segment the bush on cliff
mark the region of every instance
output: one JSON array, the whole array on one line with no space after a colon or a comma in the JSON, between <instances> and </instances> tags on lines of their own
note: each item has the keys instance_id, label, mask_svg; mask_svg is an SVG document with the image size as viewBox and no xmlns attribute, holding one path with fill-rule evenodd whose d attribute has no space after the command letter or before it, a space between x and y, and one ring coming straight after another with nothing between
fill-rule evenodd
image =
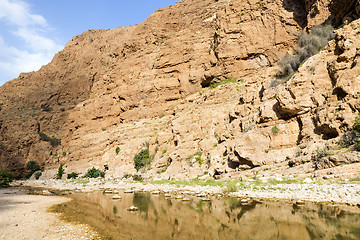
<instances>
[{"instance_id":1,"label":"bush on cliff","mask_svg":"<svg viewBox=\"0 0 360 240\"><path fill-rule=\"evenodd\" d=\"M360 113L357 114L359 115L355 117L354 125L353 126L351 130L343 135L338 143L341 147L349 147L353 145L355 146L353 147L355 151L360 151Z\"/></svg>"},{"instance_id":2,"label":"bush on cliff","mask_svg":"<svg viewBox=\"0 0 360 240\"><path fill-rule=\"evenodd\" d=\"M143 145L143 149L134 156L134 166L137 171L138 171L142 168L149 166L150 163L154 158L156 154L159 149L159 146L156 146L154 154L150 155L149 146L149 142L147 142Z\"/></svg>"},{"instance_id":3,"label":"bush on cliff","mask_svg":"<svg viewBox=\"0 0 360 240\"><path fill-rule=\"evenodd\" d=\"M326 46L328 42L334 38L334 28L330 25L320 25L314 27L308 31L304 31L299 34L297 42L299 47L298 49L294 50L292 54L287 54L278 62L280 69L277 75L278 78L287 78L297 71L300 66L305 60L314 55L318 53L322 48Z\"/></svg>"},{"instance_id":4,"label":"bush on cliff","mask_svg":"<svg viewBox=\"0 0 360 240\"><path fill-rule=\"evenodd\" d=\"M98 169L94 167L92 167L92 168L88 170L86 174L83 176L86 178L92 178L105 177L105 172L100 170L101 169Z\"/></svg>"},{"instance_id":5,"label":"bush on cliff","mask_svg":"<svg viewBox=\"0 0 360 240\"><path fill-rule=\"evenodd\" d=\"M135 169L138 171L142 168L146 166L150 162L149 149L147 148L148 149L143 149L138 153L135 155L134 160Z\"/></svg>"},{"instance_id":6,"label":"bush on cliff","mask_svg":"<svg viewBox=\"0 0 360 240\"><path fill-rule=\"evenodd\" d=\"M62 175L66 172L65 171L63 167L63 163L62 165L61 163L58 169L57 175L57 179L62 179Z\"/></svg>"},{"instance_id":7,"label":"bush on cliff","mask_svg":"<svg viewBox=\"0 0 360 240\"><path fill-rule=\"evenodd\" d=\"M25 167L25 169L31 171L27 173L25 177L28 179L37 171L41 169L40 168L39 164L35 161L31 161L27 162L27 163Z\"/></svg>"}]
</instances>

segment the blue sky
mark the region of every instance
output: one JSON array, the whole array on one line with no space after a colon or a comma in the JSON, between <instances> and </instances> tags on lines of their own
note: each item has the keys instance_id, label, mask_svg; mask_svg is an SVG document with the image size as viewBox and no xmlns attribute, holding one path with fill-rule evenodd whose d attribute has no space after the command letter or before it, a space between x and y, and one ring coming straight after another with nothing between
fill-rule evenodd
<instances>
[{"instance_id":1,"label":"blue sky","mask_svg":"<svg viewBox=\"0 0 360 240\"><path fill-rule=\"evenodd\" d=\"M22 72L37 71L41 66L50 62L56 52L62 50L65 45L72 37L90 29L110 29L122 26L128 26L140 23L153 13L156 9L175 4L177 0L105 0L103 1L97 0L8 0L0 0L0 86L7 81L17 77Z\"/></svg>"}]
</instances>

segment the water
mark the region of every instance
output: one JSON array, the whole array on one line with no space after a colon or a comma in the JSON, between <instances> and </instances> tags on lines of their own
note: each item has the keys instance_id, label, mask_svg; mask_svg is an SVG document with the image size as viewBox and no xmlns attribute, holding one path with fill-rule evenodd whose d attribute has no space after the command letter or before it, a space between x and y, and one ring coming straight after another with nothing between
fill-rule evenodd
<instances>
[{"instance_id":1,"label":"water","mask_svg":"<svg viewBox=\"0 0 360 240\"><path fill-rule=\"evenodd\" d=\"M87 223L104 236L104 239L222 239L230 240L235 239L350 239L360 239L360 209L355 207L307 203L299 205L291 203L268 201L259 201L251 200L243 203L240 199L228 198L211 198L211 201L204 201L197 197L187 196L191 201L185 201L174 199L167 199L162 195L156 195L148 193L120 193L122 200L112 200L112 194L105 194L101 191L93 193L76 193L68 196L74 199L68 203L54 206L53 211L63 213L63 218L69 221ZM134 212L126 211L131 206L137 206L140 211Z\"/></svg>"}]
</instances>

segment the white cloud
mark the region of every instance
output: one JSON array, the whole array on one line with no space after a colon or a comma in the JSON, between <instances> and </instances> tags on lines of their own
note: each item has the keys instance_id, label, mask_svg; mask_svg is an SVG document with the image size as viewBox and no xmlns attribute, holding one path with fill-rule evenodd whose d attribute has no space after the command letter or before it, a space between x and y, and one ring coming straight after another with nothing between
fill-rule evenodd
<instances>
[{"instance_id":1,"label":"white cloud","mask_svg":"<svg viewBox=\"0 0 360 240\"><path fill-rule=\"evenodd\" d=\"M37 14L33 14L29 5L22 0L0 0L0 21L4 22L8 26L7 33L17 37L21 45L14 46L5 41L5 35L0 37L0 86L6 81L16 77L22 72L37 71L41 66L50 62L55 53L64 47L58 44L48 36L49 34L49 27L46 19L42 16Z\"/></svg>"},{"instance_id":2,"label":"white cloud","mask_svg":"<svg viewBox=\"0 0 360 240\"><path fill-rule=\"evenodd\" d=\"M45 26L48 24L47 23L44 17L40 15L34 14L32 14L29 6L26 2L18 0L0 0L0 18L4 18L10 23L19 26L25 27L31 25L38 25Z\"/></svg>"}]
</instances>

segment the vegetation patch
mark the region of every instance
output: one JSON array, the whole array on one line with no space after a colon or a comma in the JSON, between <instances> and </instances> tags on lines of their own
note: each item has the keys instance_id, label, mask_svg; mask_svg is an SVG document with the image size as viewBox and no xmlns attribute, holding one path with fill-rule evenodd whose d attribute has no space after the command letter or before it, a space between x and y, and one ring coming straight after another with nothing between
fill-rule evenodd
<instances>
[{"instance_id":1,"label":"vegetation patch","mask_svg":"<svg viewBox=\"0 0 360 240\"><path fill-rule=\"evenodd\" d=\"M40 170L40 168L39 164L35 161L31 161L27 162L27 163L25 167L25 169L31 171L26 174L25 178L29 179L36 171Z\"/></svg>"},{"instance_id":2,"label":"vegetation patch","mask_svg":"<svg viewBox=\"0 0 360 240\"><path fill-rule=\"evenodd\" d=\"M272 132L272 133L276 134L280 132L280 130L276 124L275 126L273 126L271 130Z\"/></svg>"},{"instance_id":3,"label":"vegetation patch","mask_svg":"<svg viewBox=\"0 0 360 240\"><path fill-rule=\"evenodd\" d=\"M146 166L150 166L151 161L153 160L156 154L159 149L159 146L156 146L155 149L154 154L150 155L149 148L149 144L147 141L144 145L144 148L134 156L134 166L137 171L138 171L142 168L145 168Z\"/></svg>"},{"instance_id":4,"label":"vegetation patch","mask_svg":"<svg viewBox=\"0 0 360 240\"><path fill-rule=\"evenodd\" d=\"M150 162L149 149L142 149L141 151L134 156L134 165L136 170L138 171L142 168L149 164Z\"/></svg>"},{"instance_id":5,"label":"vegetation patch","mask_svg":"<svg viewBox=\"0 0 360 240\"><path fill-rule=\"evenodd\" d=\"M62 165L61 163L58 169L57 175L57 179L62 179L62 175L66 172L65 171L63 167L63 163Z\"/></svg>"},{"instance_id":6,"label":"vegetation patch","mask_svg":"<svg viewBox=\"0 0 360 240\"><path fill-rule=\"evenodd\" d=\"M291 77L294 72L296 72L303 62L304 62L310 57L318 53L322 48L326 46L328 42L334 38L334 28L330 25L320 25L314 27L308 31L304 31L299 34L297 42L299 47L298 49L294 50L292 54L287 54L278 62L280 69L277 75L277 78L281 78L287 80Z\"/></svg>"},{"instance_id":7,"label":"vegetation patch","mask_svg":"<svg viewBox=\"0 0 360 240\"><path fill-rule=\"evenodd\" d=\"M1 170L0 171L0 187L8 186L11 181L12 183L13 177L12 173Z\"/></svg>"},{"instance_id":8,"label":"vegetation patch","mask_svg":"<svg viewBox=\"0 0 360 240\"><path fill-rule=\"evenodd\" d=\"M38 180L42 174L42 172L40 171L36 172L35 172L34 176L36 180Z\"/></svg>"},{"instance_id":9,"label":"vegetation patch","mask_svg":"<svg viewBox=\"0 0 360 240\"><path fill-rule=\"evenodd\" d=\"M94 167L92 167L92 168L88 170L86 174L83 176L86 178L94 178L103 177L101 178L105 177L105 172L98 169Z\"/></svg>"},{"instance_id":10,"label":"vegetation patch","mask_svg":"<svg viewBox=\"0 0 360 240\"><path fill-rule=\"evenodd\" d=\"M351 130L343 135L338 143L340 147L348 147L353 146L353 150L358 151L360 151L360 113L358 113L358 114L355 118L354 124Z\"/></svg>"},{"instance_id":11,"label":"vegetation patch","mask_svg":"<svg viewBox=\"0 0 360 240\"><path fill-rule=\"evenodd\" d=\"M230 78L225 79L220 81L221 82L214 83L210 85L210 88L213 89L221 85L223 85L229 83L236 83L238 80L235 78L230 77Z\"/></svg>"},{"instance_id":12,"label":"vegetation patch","mask_svg":"<svg viewBox=\"0 0 360 240\"><path fill-rule=\"evenodd\" d=\"M314 163L315 167L315 171L316 170L320 169L321 161L322 158L328 156L332 154L330 153L328 148L326 146L325 148L316 150L316 152L312 155L312 159Z\"/></svg>"},{"instance_id":13,"label":"vegetation patch","mask_svg":"<svg viewBox=\"0 0 360 240\"><path fill-rule=\"evenodd\" d=\"M116 155L118 155L120 151L120 147L116 147L115 151L116 153Z\"/></svg>"},{"instance_id":14,"label":"vegetation patch","mask_svg":"<svg viewBox=\"0 0 360 240\"><path fill-rule=\"evenodd\" d=\"M76 179L78 177L78 173L73 172L67 175L67 179Z\"/></svg>"}]
</instances>

